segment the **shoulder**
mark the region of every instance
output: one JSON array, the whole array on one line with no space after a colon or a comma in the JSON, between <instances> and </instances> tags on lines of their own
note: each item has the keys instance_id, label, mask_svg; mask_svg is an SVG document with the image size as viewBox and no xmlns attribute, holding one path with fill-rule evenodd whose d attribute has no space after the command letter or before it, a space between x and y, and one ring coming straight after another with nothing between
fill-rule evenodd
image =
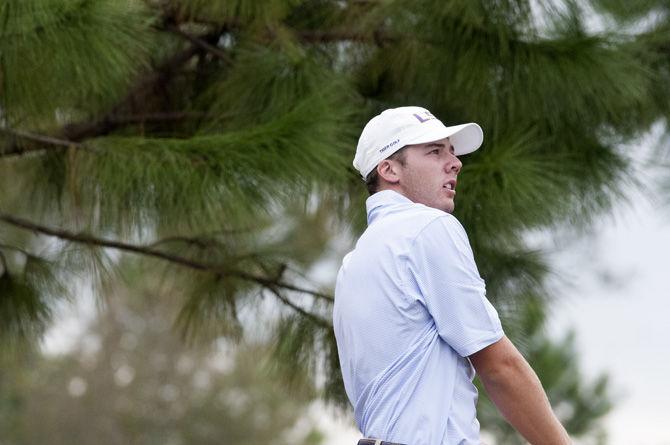
<instances>
[{"instance_id":1,"label":"shoulder","mask_svg":"<svg viewBox=\"0 0 670 445\"><path fill-rule=\"evenodd\" d=\"M467 235L465 229L457 218L451 214L434 209L430 209L434 212L427 213L423 218L422 225L414 241L419 242L433 241L437 239L443 239L446 241L465 240L467 243Z\"/></svg>"},{"instance_id":2,"label":"shoulder","mask_svg":"<svg viewBox=\"0 0 670 445\"><path fill-rule=\"evenodd\" d=\"M440 214L431 219L420 229L414 237L409 253L409 257L419 261L428 260L432 261L438 259L453 264L468 264L472 265L474 262L474 255L466 232L464 228L457 218L450 214L441 211Z\"/></svg>"},{"instance_id":3,"label":"shoulder","mask_svg":"<svg viewBox=\"0 0 670 445\"><path fill-rule=\"evenodd\" d=\"M444 211L426 206L422 204L412 203L405 208L405 215L413 221L413 225L417 230L417 235L420 235L424 232L428 232L446 230L464 231L463 227L457 218L453 215Z\"/></svg>"}]
</instances>

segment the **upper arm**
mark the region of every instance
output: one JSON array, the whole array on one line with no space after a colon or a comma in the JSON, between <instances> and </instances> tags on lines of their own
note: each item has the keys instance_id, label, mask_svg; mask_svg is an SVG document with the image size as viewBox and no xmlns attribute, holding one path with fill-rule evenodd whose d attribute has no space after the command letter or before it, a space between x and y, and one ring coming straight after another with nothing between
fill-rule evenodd
<instances>
[{"instance_id":1,"label":"upper arm","mask_svg":"<svg viewBox=\"0 0 670 445\"><path fill-rule=\"evenodd\" d=\"M417 299L424 305L432 317L440 337L445 341L460 355L465 357L500 339L504 334L496 311L487 299L484 282L479 275L466 234L459 222L452 215L445 215L429 223L415 240L409 259L409 273L418 289Z\"/></svg>"},{"instance_id":2,"label":"upper arm","mask_svg":"<svg viewBox=\"0 0 670 445\"><path fill-rule=\"evenodd\" d=\"M470 361L478 374L483 377L492 377L506 368L513 367L521 361L526 361L517 349L507 337L503 336L501 339L495 342L469 356Z\"/></svg>"}]
</instances>

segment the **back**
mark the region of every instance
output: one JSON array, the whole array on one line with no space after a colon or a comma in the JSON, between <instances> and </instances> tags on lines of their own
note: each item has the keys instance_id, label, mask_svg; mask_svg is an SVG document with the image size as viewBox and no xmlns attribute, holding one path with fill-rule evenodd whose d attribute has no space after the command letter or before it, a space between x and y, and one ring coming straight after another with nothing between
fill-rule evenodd
<instances>
[{"instance_id":1,"label":"back","mask_svg":"<svg viewBox=\"0 0 670 445\"><path fill-rule=\"evenodd\" d=\"M350 358L367 355L374 356L375 361L363 361L355 368L359 378L370 380L396 358L399 351L407 349L414 339L417 323L423 325L429 315L421 305L407 294L403 268L410 246L420 229L442 212L422 206L425 210L420 215L419 219L412 213L406 211L409 206L419 206L410 202L397 204L382 217L372 222L357 242L355 249L344 257L338 276L335 294L334 316L338 338L360 337L359 341L351 341Z\"/></svg>"},{"instance_id":2,"label":"back","mask_svg":"<svg viewBox=\"0 0 670 445\"><path fill-rule=\"evenodd\" d=\"M368 227L357 243L355 249L345 257L337 278L333 319L346 392L354 408L357 424L365 436L415 445L433 445L451 443L478 443L479 430L475 415L476 391L471 382L474 373L466 356L503 337L496 312L485 299L484 285L476 270L465 232L454 217L444 212L414 203L393 191L382 191L368 199ZM437 246L438 257L430 250Z\"/></svg>"}]
</instances>

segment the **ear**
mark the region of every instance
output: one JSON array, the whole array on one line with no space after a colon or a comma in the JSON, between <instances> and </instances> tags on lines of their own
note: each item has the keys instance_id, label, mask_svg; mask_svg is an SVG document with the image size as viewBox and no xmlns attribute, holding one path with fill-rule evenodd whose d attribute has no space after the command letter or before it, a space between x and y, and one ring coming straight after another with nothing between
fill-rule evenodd
<instances>
[{"instance_id":1,"label":"ear","mask_svg":"<svg viewBox=\"0 0 670 445\"><path fill-rule=\"evenodd\" d=\"M380 162L377 167L377 172L380 178L382 178L385 182L393 184L399 183L400 179L400 165L395 160L385 159Z\"/></svg>"}]
</instances>

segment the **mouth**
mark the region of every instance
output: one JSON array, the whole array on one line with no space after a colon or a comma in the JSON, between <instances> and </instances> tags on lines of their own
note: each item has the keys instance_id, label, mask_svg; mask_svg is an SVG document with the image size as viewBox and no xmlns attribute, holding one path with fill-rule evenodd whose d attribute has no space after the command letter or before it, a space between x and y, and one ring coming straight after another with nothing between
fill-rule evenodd
<instances>
[{"instance_id":1,"label":"mouth","mask_svg":"<svg viewBox=\"0 0 670 445\"><path fill-rule=\"evenodd\" d=\"M451 191L455 192L456 185L457 183L456 179L451 179L444 184L443 187L444 188Z\"/></svg>"}]
</instances>

